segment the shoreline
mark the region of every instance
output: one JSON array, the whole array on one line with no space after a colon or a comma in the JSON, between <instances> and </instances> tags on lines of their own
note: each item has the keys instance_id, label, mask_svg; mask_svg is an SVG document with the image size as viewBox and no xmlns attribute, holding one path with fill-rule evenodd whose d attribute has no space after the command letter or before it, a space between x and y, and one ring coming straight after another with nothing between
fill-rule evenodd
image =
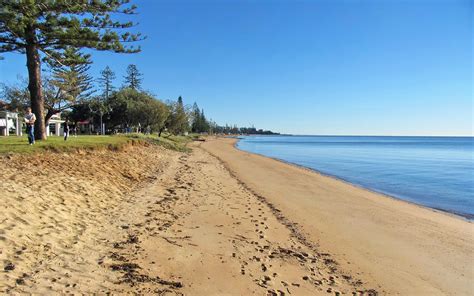
<instances>
[{"instance_id":1,"label":"shoreline","mask_svg":"<svg viewBox=\"0 0 474 296\"><path fill-rule=\"evenodd\" d=\"M184 152L171 151L154 145L127 146L123 151L101 151L23 155L0 158L5 168L5 182L0 185L4 192L5 218L0 224L0 261L4 264L0 282L0 291L7 293L78 294L104 293L123 294L128 293L174 295L360 295L368 296L401 294L458 295L472 294L474 274L470 263L473 259L474 231L473 224L466 221L368 191L308 169L236 149L233 145L233 139L209 139L203 142L190 142L191 149ZM66 172L58 176L57 170Z\"/></svg>"},{"instance_id":2,"label":"shoreline","mask_svg":"<svg viewBox=\"0 0 474 296\"><path fill-rule=\"evenodd\" d=\"M239 180L274 206L276 210L297 226L298 230L317 246L319 252L330 253L343 271L361 276L363 282L385 294L430 294L435 295L468 294L473 292L474 288L470 283L473 275L470 263L474 257L472 249L474 234L473 223L460 216L419 205L366 189L333 177L325 175L311 169L238 149L235 145L237 140L220 138L207 140L201 147L220 159Z\"/></svg>"},{"instance_id":3,"label":"shoreline","mask_svg":"<svg viewBox=\"0 0 474 296\"><path fill-rule=\"evenodd\" d=\"M251 152L241 149L237 146L241 138L237 137L232 137L236 140L234 144L234 148L238 150L243 152L261 156L289 165L325 176L358 188L369 191L373 193L381 195L381 196L399 201L406 202L406 203L439 213L460 219L467 222L474 223L474 214L462 213L457 212L429 206L425 205L396 196L386 192L381 191L352 182L338 176L320 171L316 169L308 167L281 159L274 157L269 156L259 153Z\"/></svg>"},{"instance_id":4,"label":"shoreline","mask_svg":"<svg viewBox=\"0 0 474 296\"><path fill-rule=\"evenodd\" d=\"M122 151L96 151L13 156L0 158L0 162L6 167L5 182L0 185L6 207L5 217L0 224L0 262L5 271L0 274L0 293L22 294L107 294L212 295L352 295L376 296L379 288L359 280L359 275L344 273L336 266L330 253L319 253L311 240L306 240L301 229L262 196L258 195L233 175L220 160L198 146L202 143L192 142L193 149L186 152L171 151L155 145L141 145L131 146ZM66 172L56 177L57 170Z\"/></svg>"},{"instance_id":5,"label":"shoreline","mask_svg":"<svg viewBox=\"0 0 474 296\"><path fill-rule=\"evenodd\" d=\"M258 134L247 134L242 136L274 136L307 137L393 137L416 138L474 138L474 136L472 135L453 135L455 136L447 135L446 136L440 135L343 135L345 134L337 135L330 135L332 134L324 135L320 135L298 134L276 134L272 135ZM230 138L234 137L235 138L241 137L241 135L237 135L239 136L227 136Z\"/></svg>"}]
</instances>

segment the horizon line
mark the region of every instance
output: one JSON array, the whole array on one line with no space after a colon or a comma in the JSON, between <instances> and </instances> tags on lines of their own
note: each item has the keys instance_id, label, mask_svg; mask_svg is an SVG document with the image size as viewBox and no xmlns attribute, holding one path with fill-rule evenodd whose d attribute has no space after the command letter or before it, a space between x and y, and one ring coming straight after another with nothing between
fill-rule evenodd
<instances>
[{"instance_id":1,"label":"horizon line","mask_svg":"<svg viewBox=\"0 0 474 296\"><path fill-rule=\"evenodd\" d=\"M462 137L473 138L474 134L468 135L384 135L376 134L378 135L362 134L309 134L305 134L285 133L279 133L274 135L285 136L318 136L339 137ZM264 136L272 136L270 135L261 135Z\"/></svg>"}]
</instances>

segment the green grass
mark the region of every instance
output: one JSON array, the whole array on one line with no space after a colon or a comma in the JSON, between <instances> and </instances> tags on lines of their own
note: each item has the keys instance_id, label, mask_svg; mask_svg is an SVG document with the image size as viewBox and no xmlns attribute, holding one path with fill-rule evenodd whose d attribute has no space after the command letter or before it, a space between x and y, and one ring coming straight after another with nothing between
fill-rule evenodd
<instances>
[{"instance_id":1,"label":"green grass","mask_svg":"<svg viewBox=\"0 0 474 296\"><path fill-rule=\"evenodd\" d=\"M28 145L28 140L26 136L20 137L14 136L4 137L0 137L0 154L11 153L31 153L48 151L59 152L76 151L74 150L83 149L90 150L102 148L117 149L122 145L126 144L130 139L124 136L96 136L83 135L75 137L71 137L65 142L62 137L54 136L48 137L47 141L38 141L33 145Z\"/></svg>"},{"instance_id":2,"label":"green grass","mask_svg":"<svg viewBox=\"0 0 474 296\"><path fill-rule=\"evenodd\" d=\"M38 141L33 145L28 145L28 140L26 136L20 137L14 136L4 137L0 137L0 154L19 153L25 154L50 151L53 152L65 152L81 150L88 150L103 149L118 150L122 146L130 142L137 141L145 141L152 144L162 146L168 149L184 152L190 151L186 144L191 141L193 136L179 136L165 135L159 138L155 135L129 134L131 135L102 136L84 135L80 135L76 137L69 137L67 141L63 141L63 137L54 136L48 137L47 141Z\"/></svg>"}]
</instances>

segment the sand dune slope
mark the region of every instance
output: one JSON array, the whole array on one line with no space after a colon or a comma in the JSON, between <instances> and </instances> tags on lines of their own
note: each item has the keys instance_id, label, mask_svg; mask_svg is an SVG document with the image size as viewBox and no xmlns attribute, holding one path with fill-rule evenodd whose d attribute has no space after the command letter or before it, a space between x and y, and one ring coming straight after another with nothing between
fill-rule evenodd
<instances>
[{"instance_id":1,"label":"sand dune slope","mask_svg":"<svg viewBox=\"0 0 474 296\"><path fill-rule=\"evenodd\" d=\"M378 195L312 172L266 158L237 151L233 146L234 140L210 140L193 145L192 153L179 153L152 146L130 146L124 151L100 151L62 154L46 153L30 156L2 156L0 164L4 169L1 176L0 191L3 208L0 218L0 292L11 294L25 293L44 294L83 293L186 295L372 295L378 294L429 295L439 294L458 295L472 295L472 223Z\"/></svg>"},{"instance_id":2,"label":"sand dune slope","mask_svg":"<svg viewBox=\"0 0 474 296\"><path fill-rule=\"evenodd\" d=\"M62 154L42 154L27 156L16 155L0 159L1 172L0 195L2 206L2 214L0 218L0 263L2 267L0 274L0 291L8 293L22 292L44 294L55 292L62 293L76 291L87 292L108 291L116 288L114 284L118 278L117 274L102 266L102 261L106 258L113 239L122 237L122 232L114 223L115 216L121 216L117 208L128 199L128 194L139 184L147 183L157 175L166 165L169 152L155 147L127 147L126 151L118 152L105 151Z\"/></svg>"},{"instance_id":3,"label":"sand dune slope","mask_svg":"<svg viewBox=\"0 0 474 296\"><path fill-rule=\"evenodd\" d=\"M69 293L157 294L162 295L321 295L358 292L369 295L375 292L351 275L340 273L330 255L316 252L311 244L299 232L297 226L289 221L262 197L254 194L229 173L219 160L196 146L189 155L151 147L132 147L127 151L118 152L104 151L100 152L3 157L0 164L7 168L2 174L0 189L2 202L5 207L0 225L0 262L4 265L0 277L0 291L4 293L27 293L46 294Z\"/></svg>"}]
</instances>

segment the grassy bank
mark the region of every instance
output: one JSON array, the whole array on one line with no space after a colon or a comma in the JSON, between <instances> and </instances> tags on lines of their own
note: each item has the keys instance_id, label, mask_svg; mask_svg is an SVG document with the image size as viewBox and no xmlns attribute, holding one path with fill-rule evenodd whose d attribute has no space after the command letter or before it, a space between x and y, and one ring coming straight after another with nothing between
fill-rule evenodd
<instances>
[{"instance_id":1,"label":"grassy bank","mask_svg":"<svg viewBox=\"0 0 474 296\"><path fill-rule=\"evenodd\" d=\"M154 135L147 136L139 134L132 134L128 135L101 136L91 135L82 135L75 137L71 137L65 142L62 137L53 136L44 141L38 141L33 145L28 145L28 141L26 137L18 137L14 136L6 137L0 137L0 154L17 153L25 154L49 151L56 152L67 152L81 150L107 149L114 150L119 149L124 145L137 142L147 143L162 146L168 149L185 152L189 149L185 146L192 140L193 136L178 136L166 135L159 138Z\"/></svg>"}]
</instances>

